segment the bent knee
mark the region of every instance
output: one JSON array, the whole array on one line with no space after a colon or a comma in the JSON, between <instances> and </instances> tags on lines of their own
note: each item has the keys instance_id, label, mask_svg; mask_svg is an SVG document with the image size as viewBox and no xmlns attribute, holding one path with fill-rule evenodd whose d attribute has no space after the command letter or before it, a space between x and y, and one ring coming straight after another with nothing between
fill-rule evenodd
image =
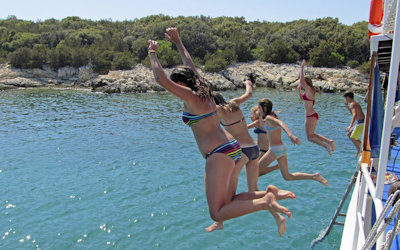
<instances>
[{"instance_id":1,"label":"bent knee","mask_svg":"<svg viewBox=\"0 0 400 250\"><path fill-rule=\"evenodd\" d=\"M293 177L292 175L285 175L283 176L284 180L290 181L288 180L293 180L292 176Z\"/></svg>"},{"instance_id":2,"label":"bent knee","mask_svg":"<svg viewBox=\"0 0 400 250\"><path fill-rule=\"evenodd\" d=\"M218 211L210 211L212 210L209 211L210 217L213 219L211 220L218 221L216 222L222 221L220 215Z\"/></svg>"},{"instance_id":3,"label":"bent knee","mask_svg":"<svg viewBox=\"0 0 400 250\"><path fill-rule=\"evenodd\" d=\"M315 137L315 134L307 134L307 139L308 141L312 141Z\"/></svg>"}]
</instances>

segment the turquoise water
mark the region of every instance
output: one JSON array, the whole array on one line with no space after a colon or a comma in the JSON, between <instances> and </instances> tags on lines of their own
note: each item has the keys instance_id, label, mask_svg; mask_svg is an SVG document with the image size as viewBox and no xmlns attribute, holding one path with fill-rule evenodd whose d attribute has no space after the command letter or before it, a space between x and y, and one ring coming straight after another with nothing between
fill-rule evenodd
<instances>
[{"instance_id":1,"label":"turquoise water","mask_svg":"<svg viewBox=\"0 0 400 250\"><path fill-rule=\"evenodd\" d=\"M277 90L255 89L253 98L241 106L249 123L249 110L259 98L268 97L273 101L275 110L282 110L279 116L302 141L301 146L293 146L287 136L283 138L287 146L290 171L321 172L331 184L328 188L314 181L285 182L278 170L259 179L259 188L265 188L269 183L298 194L295 200L280 201L293 212L293 218L287 221L287 231L283 237L279 238L274 220L268 212L264 211L227 221L223 230L207 234L203 229L212 222L209 216L204 189L204 160L199 153L191 132L180 119L181 102L168 93L124 94L107 95L86 92L51 90L24 90L0 92L0 249L110 249L114 248L131 249L309 249L311 242L329 222L355 169L355 149L344 133L351 119L340 94L322 94L317 97L316 109L321 116L316 131L335 140L337 148L332 157L322 148L306 140L304 129L304 113L302 103L295 92L281 92ZM336 225L330 236L315 249L339 249L342 228ZM245 173L241 172L238 192L246 191ZM226 99L241 95L242 91L223 92Z\"/></svg>"}]
</instances>

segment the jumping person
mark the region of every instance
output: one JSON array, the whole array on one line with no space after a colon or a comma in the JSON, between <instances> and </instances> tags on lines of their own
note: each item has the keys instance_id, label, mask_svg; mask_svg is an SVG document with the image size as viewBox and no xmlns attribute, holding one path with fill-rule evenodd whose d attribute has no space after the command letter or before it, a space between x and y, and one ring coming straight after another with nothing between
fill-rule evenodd
<instances>
[{"instance_id":1,"label":"jumping person","mask_svg":"<svg viewBox=\"0 0 400 250\"><path fill-rule=\"evenodd\" d=\"M300 76L300 83L298 86L298 90L300 98L304 101L305 115L306 115L305 122L305 127L307 138L309 141L314 143L323 147L328 151L331 156L335 149L335 145L334 140L329 139L319 134L315 133L316 126L319 118L318 113L314 110L316 88L314 87L310 78L304 76L304 68L306 64L305 60L302 61ZM304 89L304 92L301 90Z\"/></svg>"},{"instance_id":2,"label":"jumping person","mask_svg":"<svg viewBox=\"0 0 400 250\"><path fill-rule=\"evenodd\" d=\"M246 172L248 191L258 191L257 180L258 182L258 168L259 148L257 144L251 136L248 131L245 119L240 107L240 105L252 97L252 81L249 79L244 81L246 88L246 93L227 102L219 92L213 92L214 101L217 105L217 113L220 119L220 124L240 143L242 150L242 165L246 165Z\"/></svg>"},{"instance_id":3,"label":"jumping person","mask_svg":"<svg viewBox=\"0 0 400 250\"><path fill-rule=\"evenodd\" d=\"M259 113L258 106L259 105L255 106L251 109L251 117L252 123L247 125L248 129L253 128L254 128L254 133L258 134L257 135L257 142L260 149L260 154L259 161L263 155L268 152L268 151L270 147L267 133L263 125L264 123L261 124L259 121ZM277 165L270 167L258 168L259 172L259 176L261 176L267 174L272 171L279 169L278 165Z\"/></svg>"},{"instance_id":4,"label":"jumping person","mask_svg":"<svg viewBox=\"0 0 400 250\"><path fill-rule=\"evenodd\" d=\"M345 98L345 102L344 102L347 108L352 115L352 119L349 126L347 127L346 132L347 130L347 135L353 143L355 146L357 150L355 157L359 157L358 156L361 152L361 143L360 138L362 134L364 127L364 119L365 117L360 104L354 99L354 93L350 91L346 91L344 95L342 96Z\"/></svg>"},{"instance_id":5,"label":"jumping person","mask_svg":"<svg viewBox=\"0 0 400 250\"><path fill-rule=\"evenodd\" d=\"M284 179L289 181L294 180L314 180L319 182L326 186L328 185L328 181L324 179L320 173L311 174L298 172L294 173L290 173L288 169L287 154L287 147L283 144L281 136L282 132L282 128L285 131L291 140L295 145L300 145L300 139L293 135L287 125L276 117L276 115L273 115L272 108L273 106L270 100L265 98L258 101L259 107L259 121L264 127L267 131L270 144L270 148L268 152L261 157L259 164L260 171L266 168L275 160L277 160L279 168Z\"/></svg>"},{"instance_id":6,"label":"jumping person","mask_svg":"<svg viewBox=\"0 0 400 250\"><path fill-rule=\"evenodd\" d=\"M189 54L181 41L176 28L167 28L166 33L166 38L174 43L177 47L185 66L178 67L173 70L169 79L165 73L157 57L158 43L150 39L148 50L152 68L156 81L168 91L183 101L183 111L182 121L191 128L197 143L200 152L206 160L205 173L205 188L210 215L215 222L207 231L211 231L223 228L223 221L227 220L262 210L269 210L276 220L280 234L285 226L285 218L279 212L291 217L290 211L277 203L277 200L295 195L288 191L277 190L268 192L248 192L235 195L238 176L236 172L241 165L241 149L239 143L226 131L220 127L219 120L215 108L216 104L213 99L210 85L199 75Z\"/></svg>"}]
</instances>

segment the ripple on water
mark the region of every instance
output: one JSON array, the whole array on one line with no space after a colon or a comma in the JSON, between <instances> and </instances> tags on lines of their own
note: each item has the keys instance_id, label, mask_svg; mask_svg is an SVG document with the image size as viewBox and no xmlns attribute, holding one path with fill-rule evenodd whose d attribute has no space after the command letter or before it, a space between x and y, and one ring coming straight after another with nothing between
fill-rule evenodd
<instances>
[{"instance_id":1,"label":"ripple on water","mask_svg":"<svg viewBox=\"0 0 400 250\"><path fill-rule=\"evenodd\" d=\"M102 95L84 92L31 90L0 92L0 106L5 107L2 111L0 122L0 177L2 186L0 190L1 204L0 211L4 219L0 223L4 228L0 242L0 248L89 249L119 248L206 249L266 249L308 249L311 242L328 223L355 169L354 148L345 135L345 129L350 121L350 116L346 112L341 95L323 94L317 96L316 109L321 115L316 132L335 139L337 151L330 158L325 150L307 141L304 130L304 111L296 93L255 88L252 99L242 105L246 120L249 121L250 109L259 98L268 97L273 101L275 110L281 110L280 117L302 141L302 146L292 146L285 133L282 138L288 147L289 171L320 172L331 183L328 188L311 181L285 182L278 170L259 179L260 188L272 183L280 188L292 190L297 194L297 199L280 202L293 212L293 218L287 220L287 233L279 240L274 219L266 212L260 212L225 222L225 229L211 234L205 232L204 228L211 224L204 189L204 161L197 148L191 131L179 120L183 105L169 94L148 94ZM339 248L341 230L335 229L321 246L325 249ZM246 190L245 173L241 172L238 190ZM222 93L228 99L240 95L243 91L230 91Z\"/></svg>"}]
</instances>

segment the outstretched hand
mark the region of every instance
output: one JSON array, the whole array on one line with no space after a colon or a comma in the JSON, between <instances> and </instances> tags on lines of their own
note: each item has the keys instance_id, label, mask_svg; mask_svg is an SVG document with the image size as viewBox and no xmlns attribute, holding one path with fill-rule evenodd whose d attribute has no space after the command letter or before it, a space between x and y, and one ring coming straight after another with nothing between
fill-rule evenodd
<instances>
[{"instance_id":1,"label":"outstretched hand","mask_svg":"<svg viewBox=\"0 0 400 250\"><path fill-rule=\"evenodd\" d=\"M152 40L148 40L149 44L148 49L149 51L152 50L156 51L157 53L159 45L157 41Z\"/></svg>"},{"instance_id":2,"label":"outstretched hand","mask_svg":"<svg viewBox=\"0 0 400 250\"><path fill-rule=\"evenodd\" d=\"M293 144L298 145L302 144L301 143L300 139L297 137L293 135L291 136L290 137L290 138Z\"/></svg>"},{"instance_id":3,"label":"outstretched hand","mask_svg":"<svg viewBox=\"0 0 400 250\"><path fill-rule=\"evenodd\" d=\"M171 42L175 43L175 44L179 42L180 40L179 34L177 28L174 27L170 27L166 29L166 31L165 35L166 39L171 41Z\"/></svg>"}]
</instances>

